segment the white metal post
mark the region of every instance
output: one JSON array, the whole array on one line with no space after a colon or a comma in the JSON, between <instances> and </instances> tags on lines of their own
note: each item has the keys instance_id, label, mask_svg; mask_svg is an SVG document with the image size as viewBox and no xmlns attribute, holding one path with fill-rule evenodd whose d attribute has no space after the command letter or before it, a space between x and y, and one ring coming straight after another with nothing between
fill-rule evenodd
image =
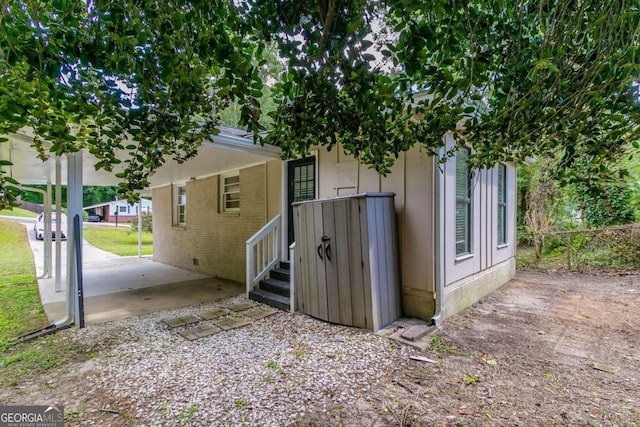
<instances>
[{"instance_id":1,"label":"white metal post","mask_svg":"<svg viewBox=\"0 0 640 427\"><path fill-rule=\"evenodd\" d=\"M47 178L46 191L46 199L44 204L45 214L45 236L46 234L44 251L45 259L45 270L42 276L48 278L52 277L52 242L51 238L52 234L51 219L51 180ZM60 235L56 233L56 240L60 240Z\"/></svg>"},{"instance_id":2,"label":"white metal post","mask_svg":"<svg viewBox=\"0 0 640 427\"><path fill-rule=\"evenodd\" d=\"M82 244L76 247L76 238L73 223L73 219L76 215L80 215L80 224L82 224L82 165L82 150L75 153L67 154L67 213L68 217L67 248L67 277L68 287L71 291L71 295L67 295L68 301L73 304L74 321L78 326L80 323L80 316L78 292L78 278L75 261L77 252L82 253ZM80 235L78 241L82 242L82 226L80 226L78 232ZM82 268L79 273L82 274Z\"/></svg>"},{"instance_id":3,"label":"white metal post","mask_svg":"<svg viewBox=\"0 0 640 427\"><path fill-rule=\"evenodd\" d=\"M138 257L142 257L142 198L140 198L140 200L138 204L138 211L137 209L138 217Z\"/></svg>"},{"instance_id":4,"label":"white metal post","mask_svg":"<svg viewBox=\"0 0 640 427\"><path fill-rule=\"evenodd\" d=\"M56 223L56 236L61 236L62 229L61 220L61 176L61 162L60 157L56 156L55 163L55 201ZM62 273L61 258L62 253L61 244L61 239L57 237L55 244L56 251L55 270L55 292L63 292L61 277Z\"/></svg>"}]
</instances>

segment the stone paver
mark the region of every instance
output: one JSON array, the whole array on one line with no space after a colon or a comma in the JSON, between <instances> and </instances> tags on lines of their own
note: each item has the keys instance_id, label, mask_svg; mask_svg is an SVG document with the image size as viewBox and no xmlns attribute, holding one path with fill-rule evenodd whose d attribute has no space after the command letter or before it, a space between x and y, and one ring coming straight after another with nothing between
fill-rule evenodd
<instances>
[{"instance_id":1,"label":"stone paver","mask_svg":"<svg viewBox=\"0 0 640 427\"><path fill-rule=\"evenodd\" d=\"M199 322L201 320L197 317L193 316L183 316L185 317L163 319L163 322L170 327L173 328L179 327Z\"/></svg>"},{"instance_id":2,"label":"stone paver","mask_svg":"<svg viewBox=\"0 0 640 427\"><path fill-rule=\"evenodd\" d=\"M250 317L257 320L264 318L277 313L278 310L266 307L258 306L260 307L255 307L243 313L243 315Z\"/></svg>"},{"instance_id":3,"label":"stone paver","mask_svg":"<svg viewBox=\"0 0 640 427\"><path fill-rule=\"evenodd\" d=\"M238 317L236 318L228 318L219 320L214 322L215 325L223 330L228 330L237 328L245 326L251 324L253 321L247 318Z\"/></svg>"},{"instance_id":4,"label":"stone paver","mask_svg":"<svg viewBox=\"0 0 640 427\"><path fill-rule=\"evenodd\" d=\"M191 341L197 339L202 338L216 334L222 331L221 329L207 325L202 325L196 327L184 330L179 332L184 338Z\"/></svg>"},{"instance_id":5,"label":"stone paver","mask_svg":"<svg viewBox=\"0 0 640 427\"><path fill-rule=\"evenodd\" d=\"M210 311L204 312L199 314L200 317L206 320L212 320L228 314L230 313L229 310L223 309L215 309Z\"/></svg>"},{"instance_id":6,"label":"stone paver","mask_svg":"<svg viewBox=\"0 0 640 427\"><path fill-rule=\"evenodd\" d=\"M256 307L256 305L252 303L246 302L242 302L244 303L240 303L232 305L228 307L227 308L232 311L237 312L248 310L248 309Z\"/></svg>"},{"instance_id":7,"label":"stone paver","mask_svg":"<svg viewBox=\"0 0 640 427\"><path fill-rule=\"evenodd\" d=\"M408 340L413 341L417 341L431 332L434 329L430 326L426 325L417 325L411 327L403 332L402 331L401 337Z\"/></svg>"}]
</instances>

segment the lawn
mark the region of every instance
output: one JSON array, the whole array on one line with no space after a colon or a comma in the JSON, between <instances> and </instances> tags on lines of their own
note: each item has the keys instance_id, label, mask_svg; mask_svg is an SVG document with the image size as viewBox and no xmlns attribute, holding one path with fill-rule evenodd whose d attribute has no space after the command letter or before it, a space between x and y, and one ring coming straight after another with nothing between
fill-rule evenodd
<instances>
[{"instance_id":1,"label":"lawn","mask_svg":"<svg viewBox=\"0 0 640 427\"><path fill-rule=\"evenodd\" d=\"M0 219L0 308L0 380L0 384L17 385L23 380L38 373L43 372L77 356L77 346L60 336L49 336L35 341L14 346L10 345L20 335L41 328L49 324L40 300L32 253L28 245L26 230L24 226L15 222Z\"/></svg>"},{"instance_id":2,"label":"lawn","mask_svg":"<svg viewBox=\"0 0 640 427\"><path fill-rule=\"evenodd\" d=\"M20 208L14 208L11 210L7 209L3 210L0 210L0 216L11 216L15 217L32 218L36 218L37 214L33 212Z\"/></svg>"},{"instance_id":3,"label":"lawn","mask_svg":"<svg viewBox=\"0 0 640 427\"><path fill-rule=\"evenodd\" d=\"M83 228L83 236L89 243L103 250L122 256L133 256L138 255L137 231L129 229L128 227L121 227L117 228L109 226L88 226ZM148 232L142 232L142 255L149 255L153 253L152 233Z\"/></svg>"}]
</instances>

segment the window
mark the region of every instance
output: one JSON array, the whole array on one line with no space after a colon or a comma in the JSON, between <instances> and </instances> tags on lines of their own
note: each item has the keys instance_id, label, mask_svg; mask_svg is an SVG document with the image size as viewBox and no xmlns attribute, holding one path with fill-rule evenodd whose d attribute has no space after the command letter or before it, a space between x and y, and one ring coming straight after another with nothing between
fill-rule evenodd
<instances>
[{"instance_id":1,"label":"window","mask_svg":"<svg viewBox=\"0 0 640 427\"><path fill-rule=\"evenodd\" d=\"M221 207L223 212L238 212L240 209L240 178L239 173L234 173L236 174L223 176L221 178Z\"/></svg>"},{"instance_id":2,"label":"window","mask_svg":"<svg viewBox=\"0 0 640 427\"><path fill-rule=\"evenodd\" d=\"M119 206L119 212L122 213L126 213L127 211L127 207L125 206Z\"/></svg>"},{"instance_id":3,"label":"window","mask_svg":"<svg viewBox=\"0 0 640 427\"><path fill-rule=\"evenodd\" d=\"M456 155L456 184L455 182L456 196L455 228L456 256L468 254L472 253L471 244L471 229L472 207L472 201L471 197L472 191L471 175L468 163L468 159L470 151L468 148L461 148Z\"/></svg>"},{"instance_id":4,"label":"window","mask_svg":"<svg viewBox=\"0 0 640 427\"><path fill-rule=\"evenodd\" d=\"M299 165L293 165L293 175L291 178L293 189L293 199L291 203L313 199L315 198L315 162L313 157L310 163Z\"/></svg>"},{"instance_id":5,"label":"window","mask_svg":"<svg viewBox=\"0 0 640 427\"><path fill-rule=\"evenodd\" d=\"M186 222L186 186L178 186L176 194L176 215L175 219L176 221L176 225L184 225Z\"/></svg>"},{"instance_id":6,"label":"window","mask_svg":"<svg viewBox=\"0 0 640 427\"><path fill-rule=\"evenodd\" d=\"M498 182L497 225L497 245L505 245L507 242L507 223L506 219L507 209L507 195L506 191L507 187L506 176L506 166L503 164L499 164L497 168L498 174Z\"/></svg>"}]
</instances>

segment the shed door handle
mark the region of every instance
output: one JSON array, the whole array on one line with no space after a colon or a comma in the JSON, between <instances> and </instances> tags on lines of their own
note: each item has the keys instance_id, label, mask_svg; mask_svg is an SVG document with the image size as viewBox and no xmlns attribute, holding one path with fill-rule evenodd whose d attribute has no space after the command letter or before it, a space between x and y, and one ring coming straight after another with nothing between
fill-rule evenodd
<instances>
[{"instance_id":1,"label":"shed door handle","mask_svg":"<svg viewBox=\"0 0 640 427\"><path fill-rule=\"evenodd\" d=\"M317 247L317 252L320 259L324 260L322 253L323 251L323 243L320 243Z\"/></svg>"},{"instance_id":2,"label":"shed door handle","mask_svg":"<svg viewBox=\"0 0 640 427\"><path fill-rule=\"evenodd\" d=\"M331 248L329 243L326 243L324 250L326 257L328 261L331 261Z\"/></svg>"}]
</instances>

